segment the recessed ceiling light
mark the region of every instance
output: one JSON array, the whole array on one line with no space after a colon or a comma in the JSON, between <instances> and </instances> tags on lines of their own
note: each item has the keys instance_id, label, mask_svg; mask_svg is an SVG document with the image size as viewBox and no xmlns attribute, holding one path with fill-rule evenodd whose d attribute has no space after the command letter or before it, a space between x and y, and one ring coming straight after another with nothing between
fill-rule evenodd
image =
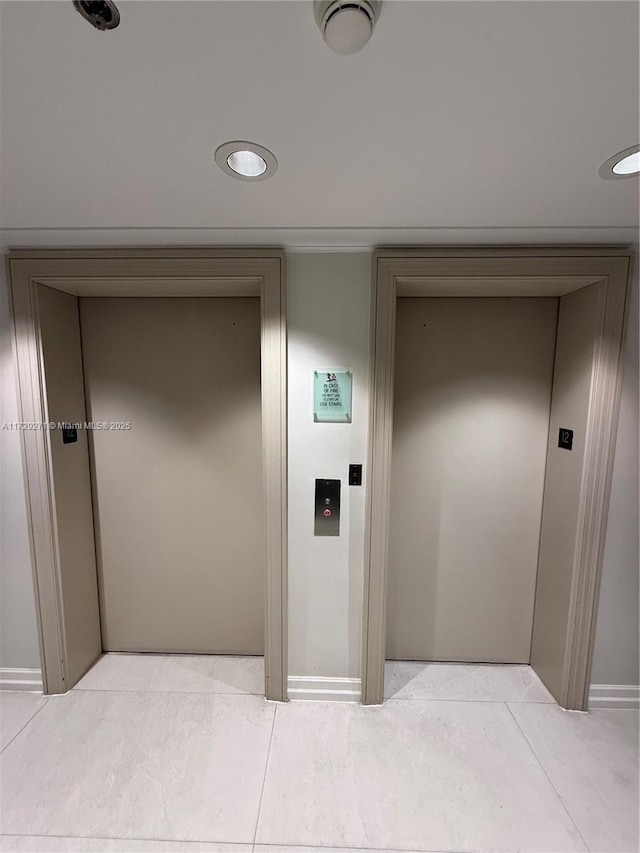
<instances>
[{"instance_id":1,"label":"recessed ceiling light","mask_svg":"<svg viewBox=\"0 0 640 853\"><path fill-rule=\"evenodd\" d=\"M232 141L219 146L215 153L215 160L219 167L227 174L240 180L251 181L261 181L269 178L276 172L278 164L275 156L267 149L255 143L244 141Z\"/></svg>"},{"instance_id":2,"label":"recessed ceiling light","mask_svg":"<svg viewBox=\"0 0 640 853\"><path fill-rule=\"evenodd\" d=\"M616 180L636 176L640 173L640 145L635 145L622 151L610 158L602 164L599 170L600 177L609 180Z\"/></svg>"},{"instance_id":3,"label":"recessed ceiling light","mask_svg":"<svg viewBox=\"0 0 640 853\"><path fill-rule=\"evenodd\" d=\"M638 173L640 172L640 150L626 156L614 165L612 171L618 175L626 175Z\"/></svg>"},{"instance_id":4,"label":"recessed ceiling light","mask_svg":"<svg viewBox=\"0 0 640 853\"><path fill-rule=\"evenodd\" d=\"M239 150L231 153L227 158L227 165L235 172L246 177L257 177L263 174L267 168L267 164L263 157L250 150Z\"/></svg>"}]
</instances>

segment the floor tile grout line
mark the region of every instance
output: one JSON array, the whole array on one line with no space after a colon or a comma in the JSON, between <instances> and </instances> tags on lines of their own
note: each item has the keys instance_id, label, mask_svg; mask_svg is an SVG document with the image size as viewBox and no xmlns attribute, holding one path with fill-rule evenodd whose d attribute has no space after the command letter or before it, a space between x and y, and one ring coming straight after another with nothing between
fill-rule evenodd
<instances>
[{"instance_id":1,"label":"floor tile grout line","mask_svg":"<svg viewBox=\"0 0 640 853\"><path fill-rule=\"evenodd\" d=\"M264 693L258 692L254 693L248 692L199 691L171 690L162 690L152 689L148 690L132 688L85 688L76 686L72 688L65 694L55 694L58 695L68 695L74 693L84 692L89 693L141 693L157 695L159 694L194 695L203 695L234 696L239 697L254 696L264 698Z\"/></svg>"},{"instance_id":2,"label":"floor tile grout line","mask_svg":"<svg viewBox=\"0 0 640 853\"><path fill-rule=\"evenodd\" d=\"M460 851L454 850L444 851L441 847L428 849L424 848L391 848L387 846L383 847L367 847L343 845L337 848L333 845L301 844L290 844L274 842L261 842L254 845L254 852L256 847L272 847L298 849L323 850L346 850L361 851L361 853L392 853L430 853L465 853L465 851Z\"/></svg>"},{"instance_id":3,"label":"floor tile grout line","mask_svg":"<svg viewBox=\"0 0 640 853\"><path fill-rule=\"evenodd\" d=\"M150 689L115 687L91 688L75 686L65 694L80 692L138 693L196 695L254 696L263 697L264 692L203 690L203 691L167 689ZM549 705L557 705L556 700L537 700L493 698L472 698L464 699L457 697L426 697L412 696L408 697L394 695L385 697L383 702L416 701L451 702L472 703L498 703ZM333 700L305 700L309 701L335 701ZM355 699L351 704L359 704Z\"/></svg>"},{"instance_id":4,"label":"floor tile grout line","mask_svg":"<svg viewBox=\"0 0 640 853\"><path fill-rule=\"evenodd\" d=\"M384 697L384 702L393 701L431 701L485 703L498 703L549 705L557 705L556 700L525 700L527 699L518 700L494 698L490 699L474 698L467 699L440 697L407 697L393 695L395 696Z\"/></svg>"},{"instance_id":5,"label":"floor tile grout line","mask_svg":"<svg viewBox=\"0 0 640 853\"><path fill-rule=\"evenodd\" d=\"M547 779L551 787L581 839L585 846L586 851L592 853L591 849L572 815L569 810L564 800L556 788L546 769L524 730L519 723L508 702L504 702L508 711L515 723L523 738L534 756L544 775Z\"/></svg>"},{"instance_id":6,"label":"floor tile grout line","mask_svg":"<svg viewBox=\"0 0 640 853\"><path fill-rule=\"evenodd\" d=\"M157 694L201 695L245 697L249 696L264 697L263 693L259 692L235 691L236 692L216 691L168 690L113 687L114 688L89 688L75 686L65 694L59 695L67 695L80 692L93 693L105 692L110 693L130 693ZM504 703L542 705L558 705L554 700L529 700L503 699L495 698L491 699L473 698L468 699L439 697L405 697L396 695L384 698L384 702L421 702L447 702L500 704ZM332 700L293 700L297 701L334 701ZM361 704L354 701L339 704Z\"/></svg>"},{"instance_id":7,"label":"floor tile grout line","mask_svg":"<svg viewBox=\"0 0 640 853\"><path fill-rule=\"evenodd\" d=\"M273 842L264 842L258 843L230 841L208 840L174 839L122 836L93 836L38 834L14 833L0 833L0 838L40 838L107 841L115 841L154 842L176 844L199 844L220 845L242 847L276 847L280 848L320 850L337 849L330 845L300 844L289 844ZM434 848L430 850L425 848L393 848L394 853L463 853L463 851L444 851L440 848ZM339 850L351 850L366 853L389 853L391 848L385 847L379 848L375 847L343 846Z\"/></svg>"},{"instance_id":8,"label":"floor tile grout line","mask_svg":"<svg viewBox=\"0 0 640 853\"><path fill-rule=\"evenodd\" d=\"M43 696L43 701L41 705L37 709L29 718L19 730L4 746L0 752L1 755L15 740L33 720L48 703L50 697L46 696Z\"/></svg>"},{"instance_id":9,"label":"floor tile grout line","mask_svg":"<svg viewBox=\"0 0 640 853\"><path fill-rule=\"evenodd\" d=\"M123 657L144 657L150 659L157 660L162 659L181 660L192 658L200 658L217 659L222 658L237 661L242 661L246 660L255 661L264 660L264 654L238 654L207 652L174 652L136 651L119 651L103 650L100 656L92 666L96 666L101 662L108 658Z\"/></svg>"},{"instance_id":10,"label":"floor tile grout line","mask_svg":"<svg viewBox=\"0 0 640 853\"><path fill-rule=\"evenodd\" d=\"M269 761L271 756L271 752L275 727L276 719L278 711L278 705L276 704L273 717L272 726L267 753L263 778L263 781L260 794L253 841L252 851L255 850L257 835L258 831L262 805L267 776Z\"/></svg>"},{"instance_id":11,"label":"floor tile grout line","mask_svg":"<svg viewBox=\"0 0 640 853\"><path fill-rule=\"evenodd\" d=\"M102 841L142 842L178 844L193 844L226 845L247 848L251 846L251 842L208 840L183 839L148 837L124 836L100 836L43 834L15 833L0 833L0 838L23 838L64 839Z\"/></svg>"}]
</instances>

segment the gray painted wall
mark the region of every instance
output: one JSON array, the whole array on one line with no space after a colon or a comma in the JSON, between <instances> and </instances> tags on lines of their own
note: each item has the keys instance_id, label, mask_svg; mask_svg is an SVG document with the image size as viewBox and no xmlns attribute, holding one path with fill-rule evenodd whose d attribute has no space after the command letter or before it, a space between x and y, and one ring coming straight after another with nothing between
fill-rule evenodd
<instances>
[{"instance_id":1,"label":"gray painted wall","mask_svg":"<svg viewBox=\"0 0 640 853\"><path fill-rule=\"evenodd\" d=\"M265 555L260 386L260 299L256 298L81 298L80 307L88 419L94 422L129 422L130 430L94 430L90 437L95 504L97 508L96 545L100 588L103 648L110 651L164 651L234 654L262 654L264 646L264 591Z\"/></svg>"},{"instance_id":2,"label":"gray painted wall","mask_svg":"<svg viewBox=\"0 0 640 853\"><path fill-rule=\"evenodd\" d=\"M306 502L313 497L306 482L317 469L327 476L343 476L347 461L364 461L368 401L366 380L370 261L368 253L339 253L324 255L295 254L289 258L289 384L290 474L291 673L297 675L358 675L364 528L362 521L364 490L354 493L343 515L349 534L337 561L313 552L312 511ZM638 286L636 272L633 308L624 350L625 374L605 559L592 682L601 684L638 683ZM0 429L0 496L2 500L0 567L1 667L36 667L39 659L28 542L19 436ZM355 384L354 425L343 432L314 432L322 441L316 442L309 417L313 403L307 379L308 369L319 365L318 359L345 362L362 376ZM1 388L2 422L17 420L15 380L7 322L7 300L3 268L0 272ZM326 611L332 614L331 630L323 636L319 627ZM340 455L334 471L333 460L336 452Z\"/></svg>"},{"instance_id":3,"label":"gray painted wall","mask_svg":"<svg viewBox=\"0 0 640 853\"><path fill-rule=\"evenodd\" d=\"M582 486L585 472L586 450L586 429L591 401L596 349L606 291L604 283L596 283L567 294L560 299L546 468L531 650L531 665L558 702L567 704L566 653L571 621L571 604L576 553L577 532L582 504ZM574 429L573 447L570 452L559 446L555 438L563 428Z\"/></svg>"},{"instance_id":4,"label":"gray painted wall","mask_svg":"<svg viewBox=\"0 0 640 853\"><path fill-rule=\"evenodd\" d=\"M15 374L9 316L9 308L4 263L0 267L0 668L40 668L40 661L35 612L30 551L19 431L5 429L4 425L18 420Z\"/></svg>"},{"instance_id":5,"label":"gray painted wall","mask_svg":"<svg viewBox=\"0 0 640 853\"><path fill-rule=\"evenodd\" d=\"M348 463L365 463L368 422L368 385L370 256L366 253L295 253L287 259L289 435L289 673L293 677L360 678L363 592L364 538L364 502L367 473L364 465L363 487L348 487ZM349 368L353 373L353 412L351 424L313 423L313 370L326 368ZM342 479L340 537L314 537L314 478Z\"/></svg>"},{"instance_id":6,"label":"gray painted wall","mask_svg":"<svg viewBox=\"0 0 640 853\"><path fill-rule=\"evenodd\" d=\"M624 371L620 412L600 597L591 682L595 684L639 684L639 557L638 534L639 512L639 307L639 268L636 264L632 287L622 361Z\"/></svg>"},{"instance_id":7,"label":"gray painted wall","mask_svg":"<svg viewBox=\"0 0 640 853\"><path fill-rule=\"evenodd\" d=\"M64 604L63 620L65 637L66 687L70 689L95 662L102 652L95 553L94 526L88 448L88 431L78 428L76 442L64 444L62 430L56 428L50 432L50 453L57 527L57 545L60 556L60 580ZM78 299L74 296L39 284L37 291L38 312L41 326L42 355L46 376L48 419L52 422L82 423L88 420L85 405Z\"/></svg>"},{"instance_id":8,"label":"gray painted wall","mask_svg":"<svg viewBox=\"0 0 640 853\"><path fill-rule=\"evenodd\" d=\"M387 658L403 660L465 661L529 663L530 654L558 311L557 298L399 298L396 331L389 574L387 601Z\"/></svg>"}]
</instances>

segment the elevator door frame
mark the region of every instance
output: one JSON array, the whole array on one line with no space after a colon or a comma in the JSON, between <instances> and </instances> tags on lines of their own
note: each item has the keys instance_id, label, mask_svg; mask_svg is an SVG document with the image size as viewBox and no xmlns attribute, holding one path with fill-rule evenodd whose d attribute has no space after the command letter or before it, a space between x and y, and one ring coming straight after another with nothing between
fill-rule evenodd
<instances>
[{"instance_id":1,"label":"elevator door frame","mask_svg":"<svg viewBox=\"0 0 640 853\"><path fill-rule=\"evenodd\" d=\"M586 711L618 417L621 382L620 357L625 309L632 254L625 246L590 247L452 247L413 249L380 249L372 255L372 272L369 443L369 488L366 496L363 635L362 703L382 704L384 695L384 670L386 655L386 603L388 576L396 315L396 301L403 296L437 295L476 296L562 296L591 284L603 284L605 292L595 351L588 420L583 426L587 440L575 538L577 558L572 569L567 648L562 650L562 688L558 703L569 709Z\"/></svg>"},{"instance_id":2,"label":"elevator door frame","mask_svg":"<svg viewBox=\"0 0 640 853\"><path fill-rule=\"evenodd\" d=\"M284 251L267 249L100 249L80 250L22 250L9 253L7 260L18 383L19 416L23 423L48 423L46 384L37 303L37 286L43 285L75 295L151 296L164 295L260 296L261 308L261 387L263 484L265 500L266 562L265 601L265 698L277 701L287 701L287 399L285 261ZM67 641L64 624L64 601L57 531L50 437L47 429L21 430L34 589L44 693L63 693L71 687L67 673Z\"/></svg>"}]
</instances>

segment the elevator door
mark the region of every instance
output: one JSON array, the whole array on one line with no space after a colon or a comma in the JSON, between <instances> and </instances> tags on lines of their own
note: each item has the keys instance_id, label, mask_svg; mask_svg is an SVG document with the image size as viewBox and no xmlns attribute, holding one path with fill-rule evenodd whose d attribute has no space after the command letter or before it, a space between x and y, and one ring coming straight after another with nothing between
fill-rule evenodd
<instances>
[{"instance_id":1,"label":"elevator door","mask_svg":"<svg viewBox=\"0 0 640 853\"><path fill-rule=\"evenodd\" d=\"M529 662L557 318L557 298L402 298L398 301L396 346L390 554L387 611L387 658L406 660Z\"/></svg>"},{"instance_id":2,"label":"elevator door","mask_svg":"<svg viewBox=\"0 0 640 853\"><path fill-rule=\"evenodd\" d=\"M262 654L265 562L261 443L260 362L260 303L258 298L82 298L80 304L86 394L89 420L111 427L91 431L91 453L103 647L107 651L143 651Z\"/></svg>"}]
</instances>

